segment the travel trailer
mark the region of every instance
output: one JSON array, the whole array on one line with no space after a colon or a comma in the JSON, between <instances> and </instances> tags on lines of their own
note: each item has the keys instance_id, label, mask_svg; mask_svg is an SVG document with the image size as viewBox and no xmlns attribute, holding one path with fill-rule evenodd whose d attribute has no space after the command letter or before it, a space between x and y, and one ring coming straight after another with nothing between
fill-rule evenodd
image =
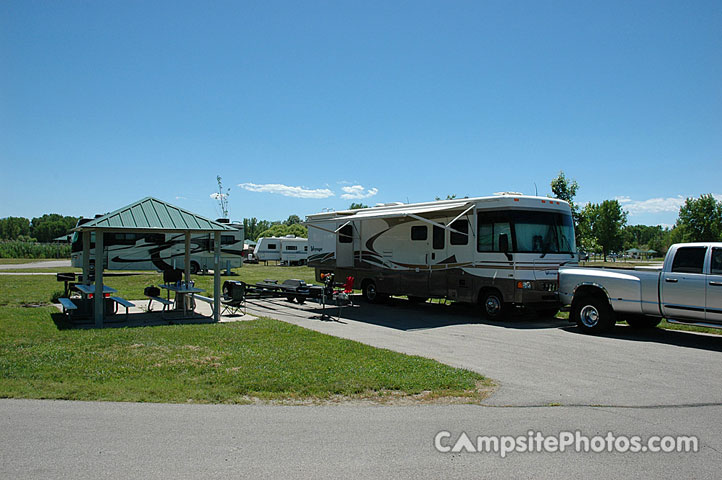
<instances>
[{"instance_id":1,"label":"travel trailer","mask_svg":"<svg viewBox=\"0 0 722 480\"><path fill-rule=\"evenodd\" d=\"M308 239L289 235L284 237L262 237L258 239L254 254L259 261L277 261L289 265L300 265L306 263L308 256Z\"/></svg>"},{"instance_id":2,"label":"travel trailer","mask_svg":"<svg viewBox=\"0 0 722 480\"><path fill-rule=\"evenodd\" d=\"M510 193L490 197L468 198L412 204L388 204L376 207L308 215L305 223L309 230L309 265L315 268L318 282L322 273L332 272L338 278L355 277L354 288L362 290L364 298L370 302L377 302L390 295L406 295L412 301L424 301L429 298L444 298L479 304L487 318L500 318L514 306L528 306L545 315L558 312L557 271L561 265L578 264L573 221L569 205L561 200Z\"/></svg>"},{"instance_id":3,"label":"travel trailer","mask_svg":"<svg viewBox=\"0 0 722 480\"><path fill-rule=\"evenodd\" d=\"M110 270L150 270L161 271L178 268L184 268L185 242L185 234L141 233L106 233L104 237L104 268ZM244 224L231 223L226 219L218 219L218 223L224 223L236 230L232 232L224 232L221 236L221 254L220 265L225 269L241 267L244 241ZM191 238L191 253L190 258L191 274L213 269L214 240L212 234L193 234ZM77 232L73 234L71 245L71 264L75 267L83 267L83 248L81 236ZM91 233L91 268L95 267L94 233ZM77 226L87 223L93 219L79 219Z\"/></svg>"}]
</instances>

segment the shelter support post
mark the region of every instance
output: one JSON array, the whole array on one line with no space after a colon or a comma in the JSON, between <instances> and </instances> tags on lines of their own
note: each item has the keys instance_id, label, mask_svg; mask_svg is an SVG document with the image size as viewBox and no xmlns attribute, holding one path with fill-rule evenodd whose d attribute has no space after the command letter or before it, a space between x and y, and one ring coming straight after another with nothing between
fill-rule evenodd
<instances>
[{"instance_id":1,"label":"shelter support post","mask_svg":"<svg viewBox=\"0 0 722 480\"><path fill-rule=\"evenodd\" d=\"M186 284L190 281L190 250L191 238L191 234L189 231L185 233L185 246L184 267L184 271L185 271L184 275Z\"/></svg>"},{"instance_id":2,"label":"shelter support post","mask_svg":"<svg viewBox=\"0 0 722 480\"><path fill-rule=\"evenodd\" d=\"M103 285L103 255L104 247L103 230L96 230L95 253L95 282L94 305L94 311L95 325L98 329L103 327L104 306Z\"/></svg>"},{"instance_id":3,"label":"shelter support post","mask_svg":"<svg viewBox=\"0 0 722 480\"><path fill-rule=\"evenodd\" d=\"M220 272L221 240L221 231L214 231L214 291L213 314L214 322L220 322L220 297L221 283Z\"/></svg>"},{"instance_id":4,"label":"shelter support post","mask_svg":"<svg viewBox=\"0 0 722 480\"><path fill-rule=\"evenodd\" d=\"M90 250L91 236L90 231L82 231L83 253L83 282L86 286L90 284Z\"/></svg>"}]
</instances>

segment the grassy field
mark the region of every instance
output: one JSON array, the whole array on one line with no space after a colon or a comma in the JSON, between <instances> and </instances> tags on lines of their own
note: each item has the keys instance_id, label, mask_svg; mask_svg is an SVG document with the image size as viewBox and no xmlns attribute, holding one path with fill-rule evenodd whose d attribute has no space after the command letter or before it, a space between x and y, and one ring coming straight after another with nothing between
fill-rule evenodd
<instances>
[{"instance_id":1,"label":"grassy field","mask_svg":"<svg viewBox=\"0 0 722 480\"><path fill-rule=\"evenodd\" d=\"M491 388L491 381L469 370L456 369L425 358L405 355L322 334L266 318L235 323L103 329L99 330L59 329L55 322L62 317L53 306L25 307L47 303L53 291L63 286L51 276L5 276L0 276L0 397L154 402L233 403L271 402L292 403L334 402L352 400L388 403L447 402L478 403ZM312 270L305 267L282 267L253 265L242 268L236 278L252 283L267 278L302 278L312 281ZM120 295L130 299L142 298L143 287L161 282L160 274L148 274L108 278L107 283L119 289ZM211 287L212 277L195 277L198 286Z\"/></svg>"}]
</instances>

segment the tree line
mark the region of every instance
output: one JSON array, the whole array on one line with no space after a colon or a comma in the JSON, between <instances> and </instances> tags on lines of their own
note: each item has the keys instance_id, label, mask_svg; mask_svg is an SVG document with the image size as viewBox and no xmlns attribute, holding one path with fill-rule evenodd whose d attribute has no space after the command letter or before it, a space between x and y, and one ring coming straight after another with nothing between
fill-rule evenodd
<instances>
[{"instance_id":1,"label":"tree line","mask_svg":"<svg viewBox=\"0 0 722 480\"><path fill-rule=\"evenodd\" d=\"M30 219L22 217L8 217L0 219L0 240L7 241L35 242L42 243L52 243L55 238L69 234L71 230L76 225L78 218L70 216L62 216L58 214L46 214L38 217Z\"/></svg>"},{"instance_id":2,"label":"tree line","mask_svg":"<svg viewBox=\"0 0 722 480\"><path fill-rule=\"evenodd\" d=\"M256 217L243 219L244 231L244 236L246 240L256 241L260 237L279 237L289 235L295 235L296 237L307 238L307 228L301 224L301 218L294 214L289 216L287 220L283 221L278 221L258 220Z\"/></svg>"},{"instance_id":3,"label":"tree line","mask_svg":"<svg viewBox=\"0 0 722 480\"><path fill-rule=\"evenodd\" d=\"M644 251L653 250L662 256L673 243L688 242L722 241L722 201L717 201L712 194L702 195L698 198L687 198L680 209L677 221L672 228L665 228L661 226L627 225L628 214L618 200L605 200L600 203L589 203L580 209L573 201L579 186L575 180L567 179L563 172L551 181L551 189L554 197L566 201L570 204L575 225L577 247L581 251L592 253L601 253L606 261L608 255L612 252L618 252L636 248Z\"/></svg>"}]
</instances>

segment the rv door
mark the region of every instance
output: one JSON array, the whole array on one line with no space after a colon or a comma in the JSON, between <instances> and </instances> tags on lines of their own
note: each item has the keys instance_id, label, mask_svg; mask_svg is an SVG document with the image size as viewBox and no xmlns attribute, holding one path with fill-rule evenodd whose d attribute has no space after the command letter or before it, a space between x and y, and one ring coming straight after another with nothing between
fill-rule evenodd
<instances>
[{"instance_id":1,"label":"rv door","mask_svg":"<svg viewBox=\"0 0 722 480\"><path fill-rule=\"evenodd\" d=\"M340 226L336 236L336 267L354 267L354 236L354 227L352 222L348 222L344 225Z\"/></svg>"}]
</instances>

